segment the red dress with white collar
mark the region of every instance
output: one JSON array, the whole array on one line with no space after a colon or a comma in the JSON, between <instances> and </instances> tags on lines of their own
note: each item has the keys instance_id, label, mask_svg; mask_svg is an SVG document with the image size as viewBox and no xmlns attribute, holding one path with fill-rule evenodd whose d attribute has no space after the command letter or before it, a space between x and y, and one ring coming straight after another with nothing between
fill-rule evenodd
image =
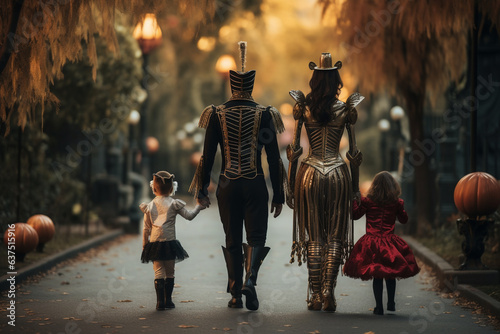
<instances>
[{"instance_id":1,"label":"red dress with white collar","mask_svg":"<svg viewBox=\"0 0 500 334\"><path fill-rule=\"evenodd\" d=\"M364 280L368 280L374 278L384 278L389 279L413 277L420 271L412 251L406 242L401 238L394 234L395 222L396 218L404 225L408 220L408 216L404 208L404 203L402 199L388 205L381 207L368 198L362 196L360 205L354 200L353 207L353 219L359 219L366 214L366 234L358 240L344 266L344 272L347 276Z\"/></svg>"}]
</instances>

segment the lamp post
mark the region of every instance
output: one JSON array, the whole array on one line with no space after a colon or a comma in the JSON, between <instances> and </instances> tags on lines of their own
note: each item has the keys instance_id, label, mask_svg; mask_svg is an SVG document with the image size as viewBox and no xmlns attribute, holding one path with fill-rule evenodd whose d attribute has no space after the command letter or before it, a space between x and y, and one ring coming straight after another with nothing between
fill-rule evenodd
<instances>
[{"instance_id":1,"label":"lamp post","mask_svg":"<svg viewBox=\"0 0 500 334\"><path fill-rule=\"evenodd\" d=\"M393 121L395 125L394 133L395 137L392 144L393 146L391 152L391 169L396 169L393 167L397 167L398 175L402 176L404 157L405 148L404 137L402 131L401 121L405 114L403 108L399 106L394 106L390 111L390 116Z\"/></svg>"},{"instance_id":2,"label":"lamp post","mask_svg":"<svg viewBox=\"0 0 500 334\"><path fill-rule=\"evenodd\" d=\"M136 126L140 121L141 117L140 113L136 110L132 110L129 115L127 122L129 125L129 147L128 151L129 151L127 162L125 170L125 181L124 183L128 184L129 177L128 174L130 172L137 172L136 156L137 150L136 133L136 129L135 131Z\"/></svg>"},{"instance_id":3,"label":"lamp post","mask_svg":"<svg viewBox=\"0 0 500 334\"><path fill-rule=\"evenodd\" d=\"M222 100L225 101L227 96L227 83L229 79L229 70L235 70L236 68L236 64L234 59L235 58L230 55L227 54L220 56L217 61L215 67L216 70L222 78L222 83L221 92Z\"/></svg>"},{"instance_id":4,"label":"lamp post","mask_svg":"<svg viewBox=\"0 0 500 334\"><path fill-rule=\"evenodd\" d=\"M148 70L149 54L162 43L162 32L158 24L154 14L146 14L142 22L138 23L133 32L133 37L138 41L143 57L143 79L141 83L142 88L146 91L147 95L144 101L141 105L140 114L140 148L142 156L142 167L141 174L146 177L150 174L150 163L148 155L149 155L146 144L147 120L146 116L149 99L149 89L148 80L150 76Z\"/></svg>"},{"instance_id":5,"label":"lamp post","mask_svg":"<svg viewBox=\"0 0 500 334\"><path fill-rule=\"evenodd\" d=\"M380 119L378 123L378 129L380 130L381 134L380 145L381 157L383 160L382 165L382 169L384 170L388 170L387 155L387 133L390 129L390 122L386 119Z\"/></svg>"}]
</instances>

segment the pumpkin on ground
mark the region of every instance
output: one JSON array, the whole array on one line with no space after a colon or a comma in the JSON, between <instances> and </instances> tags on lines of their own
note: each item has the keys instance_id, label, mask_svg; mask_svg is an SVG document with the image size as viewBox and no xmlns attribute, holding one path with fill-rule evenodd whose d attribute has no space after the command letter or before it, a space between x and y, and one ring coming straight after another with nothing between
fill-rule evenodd
<instances>
[{"instance_id":1,"label":"pumpkin on ground","mask_svg":"<svg viewBox=\"0 0 500 334\"><path fill-rule=\"evenodd\" d=\"M497 179L488 173L480 172L475 172L467 175L460 179L455 188L454 193L454 202L459 211L465 214L472 219L494 213L500 207L500 184Z\"/></svg>"},{"instance_id":2,"label":"pumpkin on ground","mask_svg":"<svg viewBox=\"0 0 500 334\"><path fill-rule=\"evenodd\" d=\"M39 239L38 240L38 235L35 229L29 225L25 223L20 222L14 224L14 237L15 253L17 261L23 261L26 254L27 253L33 250L37 247ZM8 246L9 233L10 229L4 233L4 244Z\"/></svg>"},{"instance_id":3,"label":"pumpkin on ground","mask_svg":"<svg viewBox=\"0 0 500 334\"><path fill-rule=\"evenodd\" d=\"M55 231L55 227L53 222L47 215L38 214L29 218L26 223L34 228L38 234L39 240L39 244L37 250L43 252L44 245L54 237Z\"/></svg>"}]
</instances>

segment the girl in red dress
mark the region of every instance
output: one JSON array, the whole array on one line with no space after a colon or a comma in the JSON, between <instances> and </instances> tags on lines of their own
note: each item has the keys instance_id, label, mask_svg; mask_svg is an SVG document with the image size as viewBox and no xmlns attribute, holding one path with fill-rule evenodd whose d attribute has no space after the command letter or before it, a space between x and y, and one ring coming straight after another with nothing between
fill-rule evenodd
<instances>
[{"instance_id":1,"label":"girl in red dress","mask_svg":"<svg viewBox=\"0 0 500 334\"><path fill-rule=\"evenodd\" d=\"M413 253L407 243L401 238L394 234L395 223L396 217L400 223L405 224L408 220L408 216L404 208L404 201L399 198L401 191L399 184L390 173L384 171L376 174L366 197L361 197L361 201L353 201L353 218L357 220L366 214L366 234L358 240L344 266L344 272L347 276L364 280L373 279L373 289L376 302L376 306L373 312L378 315L384 315L382 303L383 282L385 278L388 298L387 310L395 311L395 298L396 278L407 278L416 275L420 270L417 264Z\"/></svg>"}]
</instances>

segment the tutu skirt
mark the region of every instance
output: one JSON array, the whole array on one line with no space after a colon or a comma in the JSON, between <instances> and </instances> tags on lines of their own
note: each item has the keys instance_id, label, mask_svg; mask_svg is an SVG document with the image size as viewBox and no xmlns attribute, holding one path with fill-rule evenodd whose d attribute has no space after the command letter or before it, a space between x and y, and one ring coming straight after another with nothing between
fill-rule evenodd
<instances>
[{"instance_id":1,"label":"tutu skirt","mask_svg":"<svg viewBox=\"0 0 500 334\"><path fill-rule=\"evenodd\" d=\"M178 240L172 240L170 241L160 241L150 242L146 244L142 252L141 259L142 263L147 263L150 261L158 261L175 260L175 262L179 262L189 257L189 256L182 246Z\"/></svg>"},{"instance_id":2,"label":"tutu skirt","mask_svg":"<svg viewBox=\"0 0 500 334\"><path fill-rule=\"evenodd\" d=\"M353 248L351 253L344 266L343 270L346 275L353 278L359 278L363 280L369 280L373 278L395 279L412 277L420 271L412 251L406 242L395 234L383 235L364 234L358 241Z\"/></svg>"}]
</instances>

